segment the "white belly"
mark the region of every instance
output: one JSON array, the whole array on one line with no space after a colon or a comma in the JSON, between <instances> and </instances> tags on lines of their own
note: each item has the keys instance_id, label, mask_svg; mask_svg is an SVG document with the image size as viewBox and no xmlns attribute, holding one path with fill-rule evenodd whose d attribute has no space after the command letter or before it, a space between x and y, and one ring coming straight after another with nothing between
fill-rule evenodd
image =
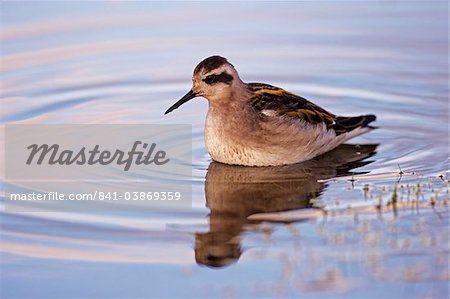
<instances>
[{"instance_id":1,"label":"white belly","mask_svg":"<svg viewBox=\"0 0 450 299\"><path fill-rule=\"evenodd\" d=\"M270 166L292 164L309 160L317 156L333 149L343 142L368 130L369 128L357 129L349 133L337 136L331 131L327 130L325 126L307 126L295 123L288 123L276 121L272 122L266 122L264 126L258 127L260 129L255 129L250 125L238 120L238 118L229 117L225 119L220 115L216 115L209 110L206 120L205 129L205 141L206 147L213 160L223 163L235 165L256 166Z\"/></svg>"}]
</instances>

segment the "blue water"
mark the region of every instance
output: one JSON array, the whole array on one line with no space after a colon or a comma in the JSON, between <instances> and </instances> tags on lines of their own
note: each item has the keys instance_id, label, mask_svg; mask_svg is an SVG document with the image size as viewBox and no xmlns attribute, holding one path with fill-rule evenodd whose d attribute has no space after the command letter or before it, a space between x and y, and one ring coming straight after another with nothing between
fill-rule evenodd
<instances>
[{"instance_id":1,"label":"blue water","mask_svg":"<svg viewBox=\"0 0 450 299\"><path fill-rule=\"evenodd\" d=\"M240 297L419 297L448 298L448 122L448 3L387 1L367 2L305 2L133 2L1 2L1 123L54 124L193 124L193 209L185 213L137 213L132 215L60 213L15 214L2 210L1 298L31 298ZM193 100L166 117L163 112L190 89L192 71L198 62L214 53L224 56L236 67L244 81L274 84L301 95L339 115L377 114L379 129L353 140L353 144L378 144L373 148L346 147L318 161L283 170L252 171L212 164L203 143L203 128L207 105L204 99ZM396 183L400 201L393 205L390 201ZM399 165L407 174L398 182Z\"/></svg>"}]
</instances>

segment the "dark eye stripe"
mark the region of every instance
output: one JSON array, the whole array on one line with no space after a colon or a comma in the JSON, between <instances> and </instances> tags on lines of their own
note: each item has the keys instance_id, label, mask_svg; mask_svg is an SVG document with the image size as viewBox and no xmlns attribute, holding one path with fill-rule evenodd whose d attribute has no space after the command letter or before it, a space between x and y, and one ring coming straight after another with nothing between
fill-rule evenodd
<instances>
[{"instance_id":1,"label":"dark eye stripe","mask_svg":"<svg viewBox=\"0 0 450 299\"><path fill-rule=\"evenodd\" d=\"M221 82L227 84L229 84L233 79L233 77L227 73L225 72L220 73L222 74L214 75L210 75L206 77L203 81L206 83L211 85L216 83Z\"/></svg>"}]
</instances>

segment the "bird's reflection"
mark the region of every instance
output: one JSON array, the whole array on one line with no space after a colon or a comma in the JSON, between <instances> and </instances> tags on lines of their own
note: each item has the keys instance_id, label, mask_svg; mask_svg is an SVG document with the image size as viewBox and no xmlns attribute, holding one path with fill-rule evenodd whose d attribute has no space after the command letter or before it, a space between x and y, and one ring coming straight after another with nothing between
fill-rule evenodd
<instances>
[{"instance_id":1,"label":"bird's reflection","mask_svg":"<svg viewBox=\"0 0 450 299\"><path fill-rule=\"evenodd\" d=\"M340 146L334 150L315 159L300 164L272 167L250 167L234 166L213 162L209 165L205 184L206 204L210 211L210 224L208 233L196 233L195 246L195 255L197 263L213 267L222 267L237 261L241 255L240 238L244 225L250 222L247 217L256 213L265 213L285 211L312 207L312 199L318 198L328 184L317 181L340 176L358 174L350 170L371 163L371 161L364 160L374 155L377 145L345 145Z\"/></svg>"}]
</instances>

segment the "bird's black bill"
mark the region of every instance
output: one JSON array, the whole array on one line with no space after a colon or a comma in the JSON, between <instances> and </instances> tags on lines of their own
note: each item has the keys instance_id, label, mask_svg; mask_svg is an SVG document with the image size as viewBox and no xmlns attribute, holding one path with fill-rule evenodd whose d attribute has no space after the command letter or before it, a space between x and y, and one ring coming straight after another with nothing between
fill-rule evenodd
<instances>
[{"instance_id":1,"label":"bird's black bill","mask_svg":"<svg viewBox=\"0 0 450 299\"><path fill-rule=\"evenodd\" d=\"M196 97L198 96L191 90L189 92L173 105L164 113L165 115L171 112L179 107L183 104Z\"/></svg>"}]
</instances>

